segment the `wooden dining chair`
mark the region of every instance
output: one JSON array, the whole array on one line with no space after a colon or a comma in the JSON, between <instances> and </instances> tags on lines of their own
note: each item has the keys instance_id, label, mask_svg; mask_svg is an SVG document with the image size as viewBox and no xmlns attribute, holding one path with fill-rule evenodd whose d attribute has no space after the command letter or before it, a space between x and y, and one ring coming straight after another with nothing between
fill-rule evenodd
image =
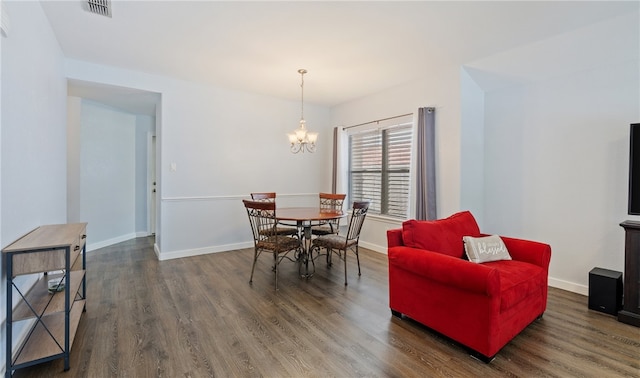
<instances>
[{"instance_id":1,"label":"wooden dining chair","mask_svg":"<svg viewBox=\"0 0 640 378\"><path fill-rule=\"evenodd\" d=\"M301 243L299 239L277 233L277 221L275 217L276 207L275 202L264 202L243 200L249 219L254 240L254 255L249 283L252 283L255 268L258 257L264 252L272 253L274 265L273 269L275 277L275 289L278 290L278 267L281 261L286 258L294 263L296 260L286 255L293 250L301 254Z\"/></svg>"},{"instance_id":2,"label":"wooden dining chair","mask_svg":"<svg viewBox=\"0 0 640 378\"><path fill-rule=\"evenodd\" d=\"M338 211L342 211L344 201L346 197L346 194L319 193L319 204L320 210ZM314 226L311 230L313 235L319 235L338 234L340 218L330 220L318 226Z\"/></svg>"},{"instance_id":3,"label":"wooden dining chair","mask_svg":"<svg viewBox=\"0 0 640 378\"><path fill-rule=\"evenodd\" d=\"M322 235L312 240L310 251L311 257L316 253L315 259L322 255L321 250L326 249L327 266L332 267L332 254L336 253L340 259L344 261L345 285L347 285L347 251L350 250L357 256L358 275L361 276L358 245L361 229L368 211L369 205L369 201L355 201L353 204L351 217L349 221L349 226L346 235L332 234Z\"/></svg>"},{"instance_id":4,"label":"wooden dining chair","mask_svg":"<svg viewBox=\"0 0 640 378\"><path fill-rule=\"evenodd\" d=\"M276 192L255 192L250 194L253 201L262 202L270 202L275 203L276 197ZM281 222L275 231L280 235L285 235L294 236L298 237L298 228L288 225L284 225Z\"/></svg>"}]
</instances>

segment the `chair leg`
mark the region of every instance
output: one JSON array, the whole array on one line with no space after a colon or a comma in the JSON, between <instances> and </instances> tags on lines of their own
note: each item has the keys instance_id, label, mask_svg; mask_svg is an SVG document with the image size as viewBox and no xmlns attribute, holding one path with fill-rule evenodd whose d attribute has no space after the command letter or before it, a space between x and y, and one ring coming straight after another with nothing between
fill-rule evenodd
<instances>
[{"instance_id":1,"label":"chair leg","mask_svg":"<svg viewBox=\"0 0 640 378\"><path fill-rule=\"evenodd\" d=\"M361 272L359 260L359 254L358 245L356 244L355 254L356 254L358 270L358 275L361 276Z\"/></svg>"},{"instance_id":2,"label":"chair leg","mask_svg":"<svg viewBox=\"0 0 640 378\"><path fill-rule=\"evenodd\" d=\"M277 292L278 288L278 256L276 252L273 253L274 258L274 262L275 270L274 268L275 274L275 289Z\"/></svg>"},{"instance_id":3,"label":"chair leg","mask_svg":"<svg viewBox=\"0 0 640 378\"><path fill-rule=\"evenodd\" d=\"M347 286L348 285L347 280L347 251L345 248L344 252L344 256L343 257L344 262L345 280L345 286Z\"/></svg>"},{"instance_id":4,"label":"chair leg","mask_svg":"<svg viewBox=\"0 0 640 378\"><path fill-rule=\"evenodd\" d=\"M254 250L254 256L251 273L250 279L249 283L252 283L252 281L256 264L258 256L257 251Z\"/></svg>"}]
</instances>

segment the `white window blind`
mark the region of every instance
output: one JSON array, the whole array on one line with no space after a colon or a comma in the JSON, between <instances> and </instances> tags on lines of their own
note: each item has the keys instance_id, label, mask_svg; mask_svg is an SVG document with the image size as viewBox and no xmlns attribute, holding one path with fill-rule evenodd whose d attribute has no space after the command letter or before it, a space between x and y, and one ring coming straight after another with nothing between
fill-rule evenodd
<instances>
[{"instance_id":1,"label":"white window blind","mask_svg":"<svg viewBox=\"0 0 640 378\"><path fill-rule=\"evenodd\" d=\"M411 124L404 124L385 129L368 131L350 135L349 140L350 157L349 162L349 194L352 201L367 200L371 201L369 212L400 218L406 218L408 212L410 177L411 147L413 131Z\"/></svg>"}]
</instances>

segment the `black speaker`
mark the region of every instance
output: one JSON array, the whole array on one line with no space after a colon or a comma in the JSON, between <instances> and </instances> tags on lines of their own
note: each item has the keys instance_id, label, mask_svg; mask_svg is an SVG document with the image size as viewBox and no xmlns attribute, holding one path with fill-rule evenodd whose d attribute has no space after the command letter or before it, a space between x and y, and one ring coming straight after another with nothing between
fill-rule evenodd
<instances>
[{"instance_id":1,"label":"black speaker","mask_svg":"<svg viewBox=\"0 0 640 378\"><path fill-rule=\"evenodd\" d=\"M621 272L600 268L593 268L589 273L589 289L588 305L589 309L595 310L615 316L622 307L622 299L623 287L622 274Z\"/></svg>"}]
</instances>

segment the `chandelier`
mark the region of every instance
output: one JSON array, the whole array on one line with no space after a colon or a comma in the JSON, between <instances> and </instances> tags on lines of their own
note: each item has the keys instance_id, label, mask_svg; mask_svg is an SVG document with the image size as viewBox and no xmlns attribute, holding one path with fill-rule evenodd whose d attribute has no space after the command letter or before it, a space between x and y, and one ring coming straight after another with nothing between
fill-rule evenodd
<instances>
[{"instance_id":1,"label":"chandelier","mask_svg":"<svg viewBox=\"0 0 640 378\"><path fill-rule=\"evenodd\" d=\"M292 133L287 135L291 144L290 148L292 153L297 153L307 151L311 153L315 152L318 133L312 133L308 132L305 126L306 122L304 119L304 75L308 72L304 69L299 69L298 72L301 76L301 112L300 127L298 128Z\"/></svg>"}]
</instances>

